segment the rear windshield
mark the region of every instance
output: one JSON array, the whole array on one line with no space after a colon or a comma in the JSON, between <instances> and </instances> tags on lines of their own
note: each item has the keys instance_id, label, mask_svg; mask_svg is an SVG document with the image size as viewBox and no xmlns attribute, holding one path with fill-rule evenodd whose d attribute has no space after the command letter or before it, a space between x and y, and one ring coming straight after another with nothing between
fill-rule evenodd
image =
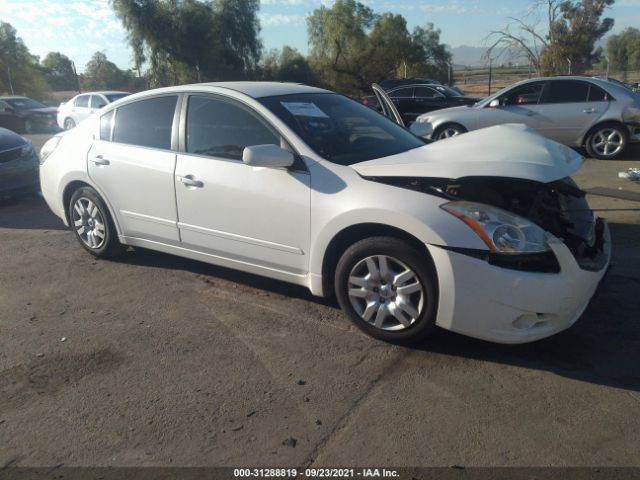
<instances>
[{"instance_id":1,"label":"rear windshield","mask_svg":"<svg viewBox=\"0 0 640 480\"><path fill-rule=\"evenodd\" d=\"M320 94L295 94L257 99L276 115L293 130L318 154L329 161L343 165L350 165L369 160L393 155L423 146L424 142L406 130L375 111L359 103L341 95L328 93Z\"/></svg>"}]
</instances>

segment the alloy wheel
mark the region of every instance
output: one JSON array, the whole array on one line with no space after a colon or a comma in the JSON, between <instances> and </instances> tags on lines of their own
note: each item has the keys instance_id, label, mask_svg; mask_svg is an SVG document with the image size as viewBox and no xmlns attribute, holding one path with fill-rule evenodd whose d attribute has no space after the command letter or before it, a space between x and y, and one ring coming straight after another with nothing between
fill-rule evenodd
<instances>
[{"instance_id":1,"label":"alloy wheel","mask_svg":"<svg viewBox=\"0 0 640 480\"><path fill-rule=\"evenodd\" d=\"M460 130L454 127L448 127L444 129L443 129L438 136L438 140L454 137L461 134Z\"/></svg>"},{"instance_id":2,"label":"alloy wheel","mask_svg":"<svg viewBox=\"0 0 640 480\"><path fill-rule=\"evenodd\" d=\"M625 141L622 133L618 130L614 128L609 127L598 131L591 137L591 148L597 153L602 156L607 157L617 155L624 146Z\"/></svg>"},{"instance_id":3,"label":"alloy wheel","mask_svg":"<svg viewBox=\"0 0 640 480\"><path fill-rule=\"evenodd\" d=\"M73 208L72 217L73 222L76 232L85 245L93 249L98 249L102 247L105 241L106 234L105 229L105 222L102 214L94 202L85 197L80 197L75 203Z\"/></svg>"},{"instance_id":4,"label":"alloy wheel","mask_svg":"<svg viewBox=\"0 0 640 480\"><path fill-rule=\"evenodd\" d=\"M75 127L75 123L72 119L68 118L67 118L64 123L64 128L65 130L69 130Z\"/></svg>"},{"instance_id":5,"label":"alloy wheel","mask_svg":"<svg viewBox=\"0 0 640 480\"><path fill-rule=\"evenodd\" d=\"M422 313L425 303L425 290L418 276L412 269L402 262L392 257L383 255L368 256L356 264L351 271L348 280L348 298L354 309L361 319L377 328L388 331L397 331L406 329L415 323Z\"/></svg>"}]
</instances>

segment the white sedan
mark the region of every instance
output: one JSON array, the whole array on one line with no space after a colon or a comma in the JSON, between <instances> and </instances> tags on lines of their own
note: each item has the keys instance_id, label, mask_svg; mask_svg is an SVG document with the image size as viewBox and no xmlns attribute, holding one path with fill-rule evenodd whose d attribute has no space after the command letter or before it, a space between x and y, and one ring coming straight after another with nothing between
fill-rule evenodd
<instances>
[{"instance_id":1,"label":"white sedan","mask_svg":"<svg viewBox=\"0 0 640 480\"><path fill-rule=\"evenodd\" d=\"M115 101L130 95L128 92L114 91L101 91L99 92L85 92L74 97L66 103L61 103L58 109L57 120L58 126L65 130L69 130L94 113Z\"/></svg>"},{"instance_id":2,"label":"white sedan","mask_svg":"<svg viewBox=\"0 0 640 480\"><path fill-rule=\"evenodd\" d=\"M520 343L540 339L570 327L583 312L608 267L611 245L607 225L590 211L583 192L568 178L581 166L581 157L569 148L535 134L523 126L499 126L428 145L402 127L356 101L323 89L284 83L234 82L171 87L132 95L109 106L71 131L54 137L42 148L40 173L43 194L50 208L71 228L83 248L96 257L115 256L128 246L149 248L306 286L318 297L335 294L341 307L356 325L374 337L398 343L421 340L437 326L474 337L502 343Z\"/></svg>"}]
</instances>

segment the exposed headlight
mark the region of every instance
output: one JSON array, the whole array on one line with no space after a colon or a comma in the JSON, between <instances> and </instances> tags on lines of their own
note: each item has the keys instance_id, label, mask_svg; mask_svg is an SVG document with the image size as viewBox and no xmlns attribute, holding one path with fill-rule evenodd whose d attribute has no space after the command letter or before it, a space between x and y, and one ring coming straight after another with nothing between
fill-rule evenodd
<instances>
[{"instance_id":1,"label":"exposed headlight","mask_svg":"<svg viewBox=\"0 0 640 480\"><path fill-rule=\"evenodd\" d=\"M442 209L457 217L470 227L483 241L491 251L510 254L525 253L534 253L545 252L549 250L544 230L525 218L489 205L464 201L456 201L441 205Z\"/></svg>"},{"instance_id":2,"label":"exposed headlight","mask_svg":"<svg viewBox=\"0 0 640 480\"><path fill-rule=\"evenodd\" d=\"M31 141L29 141L26 145L22 147L20 154L21 157L25 157L30 156L34 153L34 149Z\"/></svg>"},{"instance_id":3,"label":"exposed headlight","mask_svg":"<svg viewBox=\"0 0 640 480\"><path fill-rule=\"evenodd\" d=\"M43 146L40 151L40 163L41 165L45 162L46 158L52 154L57 147L62 137L63 136L54 136L47 141Z\"/></svg>"}]
</instances>

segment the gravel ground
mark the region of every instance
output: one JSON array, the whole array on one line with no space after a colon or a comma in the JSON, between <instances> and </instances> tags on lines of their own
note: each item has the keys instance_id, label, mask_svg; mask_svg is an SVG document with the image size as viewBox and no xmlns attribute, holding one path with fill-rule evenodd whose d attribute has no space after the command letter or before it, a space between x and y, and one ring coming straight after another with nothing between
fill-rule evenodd
<instances>
[{"instance_id":1,"label":"gravel ground","mask_svg":"<svg viewBox=\"0 0 640 480\"><path fill-rule=\"evenodd\" d=\"M0 467L37 465L124 466L170 465L175 466L249 465L274 466L452 466L640 466L640 210L640 202L591 195L593 208L623 210L600 212L612 225L615 264L605 284L576 326L548 340L521 346L500 346L441 331L419 348L402 348L374 341L353 328L331 300L316 299L302 288L138 248L113 261L98 261L87 255L39 197L22 198L0 206ZM627 160L612 162L587 161L575 178L583 188L602 187L640 192L640 185L616 177L619 170L640 166L640 149L633 150ZM34 144L41 145L46 136L35 135Z\"/></svg>"}]
</instances>

